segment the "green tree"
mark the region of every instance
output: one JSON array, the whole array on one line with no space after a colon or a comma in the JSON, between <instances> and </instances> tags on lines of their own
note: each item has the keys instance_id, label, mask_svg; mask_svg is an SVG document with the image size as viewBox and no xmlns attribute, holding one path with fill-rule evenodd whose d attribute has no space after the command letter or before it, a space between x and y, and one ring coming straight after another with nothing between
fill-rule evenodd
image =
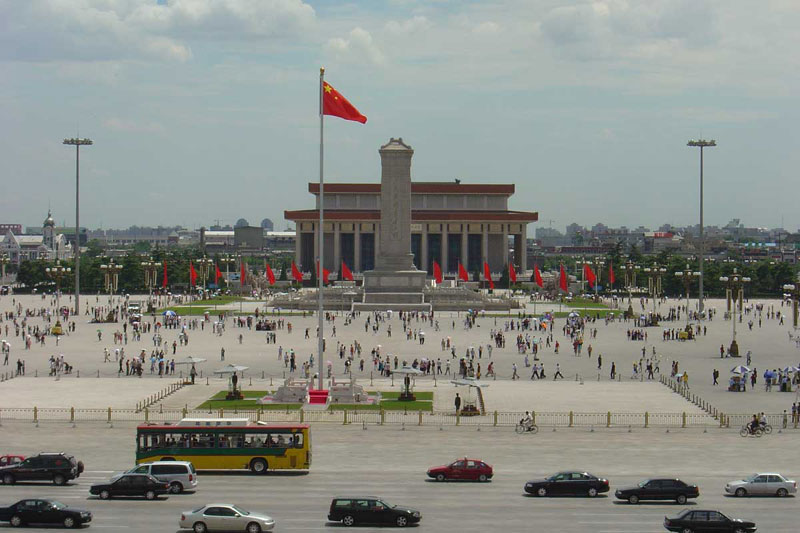
<instances>
[{"instance_id":1,"label":"green tree","mask_svg":"<svg viewBox=\"0 0 800 533\"><path fill-rule=\"evenodd\" d=\"M103 254L105 249L103 244L99 239L93 239L88 242L86 246L86 250L83 255L90 257L98 257Z\"/></svg>"},{"instance_id":2,"label":"green tree","mask_svg":"<svg viewBox=\"0 0 800 533\"><path fill-rule=\"evenodd\" d=\"M17 281L29 288L34 288L46 282L47 280L45 268L46 268L46 263L42 261L35 261L25 260L20 263L19 270L17 276Z\"/></svg>"}]
</instances>

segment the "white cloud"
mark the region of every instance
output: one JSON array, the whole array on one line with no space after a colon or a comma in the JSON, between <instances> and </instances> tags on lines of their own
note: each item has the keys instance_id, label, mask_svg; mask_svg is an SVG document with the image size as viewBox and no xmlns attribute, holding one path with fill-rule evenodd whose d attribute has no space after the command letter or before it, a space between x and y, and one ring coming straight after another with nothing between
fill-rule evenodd
<instances>
[{"instance_id":1,"label":"white cloud","mask_svg":"<svg viewBox=\"0 0 800 533\"><path fill-rule=\"evenodd\" d=\"M487 35L496 34L500 29L500 25L492 21L485 21L474 26L472 32L478 34Z\"/></svg>"},{"instance_id":2,"label":"white cloud","mask_svg":"<svg viewBox=\"0 0 800 533\"><path fill-rule=\"evenodd\" d=\"M387 31L393 34L411 34L426 30L432 27L431 21L425 16L418 15L402 21L395 21L393 20L386 23L385 27Z\"/></svg>"},{"instance_id":3,"label":"white cloud","mask_svg":"<svg viewBox=\"0 0 800 533\"><path fill-rule=\"evenodd\" d=\"M352 29L346 38L333 38L328 41L325 46L326 52L330 53L338 60L343 61L356 62L360 63L366 61L375 65L382 65L385 61L385 57L374 41L371 34L367 31L360 27Z\"/></svg>"}]
</instances>

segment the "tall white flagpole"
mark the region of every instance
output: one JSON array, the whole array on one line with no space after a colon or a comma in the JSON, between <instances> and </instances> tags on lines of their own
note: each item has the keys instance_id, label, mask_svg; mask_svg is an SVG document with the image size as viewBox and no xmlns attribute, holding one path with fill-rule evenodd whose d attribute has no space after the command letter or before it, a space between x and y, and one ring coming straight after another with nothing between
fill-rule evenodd
<instances>
[{"instance_id":1,"label":"tall white flagpole","mask_svg":"<svg viewBox=\"0 0 800 533\"><path fill-rule=\"evenodd\" d=\"M318 238L319 247L318 252L317 274L318 284L318 389L323 390L323 349L324 341L323 328L324 324L323 309L324 264L323 260L324 246L324 233L323 229L324 211L324 180L323 175L324 147L323 137L324 115L323 103L324 83L324 67L320 67L319 97L320 138L319 165L319 215Z\"/></svg>"}]
</instances>

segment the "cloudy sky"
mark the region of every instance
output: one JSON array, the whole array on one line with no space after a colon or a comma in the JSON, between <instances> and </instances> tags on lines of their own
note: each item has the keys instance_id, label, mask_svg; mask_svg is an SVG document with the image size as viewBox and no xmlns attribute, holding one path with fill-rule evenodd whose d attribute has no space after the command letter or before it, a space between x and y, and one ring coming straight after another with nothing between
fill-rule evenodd
<instances>
[{"instance_id":1,"label":"cloudy sky","mask_svg":"<svg viewBox=\"0 0 800 533\"><path fill-rule=\"evenodd\" d=\"M82 222L91 228L181 224L191 227L245 218L255 224L267 216L283 228L283 210L310 206L307 182L318 179L318 68L326 66L326 79L370 118L367 124L326 119L326 177L331 181L376 181L380 176L378 146L398 135L415 148L413 179L516 183L512 208L539 211L541 225L562 228L570 222L636 226L697 223L699 153L685 146L688 138L715 138L720 146L706 152L706 222L720 225L737 216L748 225L798 229L798 95L800 91L800 4L795 0L676 0L520 1L368 0L350 2L283 0L0 0L0 221L39 225L50 204L58 222L74 220L74 151L60 144L64 136L90 136L96 144L82 151Z\"/></svg>"}]
</instances>

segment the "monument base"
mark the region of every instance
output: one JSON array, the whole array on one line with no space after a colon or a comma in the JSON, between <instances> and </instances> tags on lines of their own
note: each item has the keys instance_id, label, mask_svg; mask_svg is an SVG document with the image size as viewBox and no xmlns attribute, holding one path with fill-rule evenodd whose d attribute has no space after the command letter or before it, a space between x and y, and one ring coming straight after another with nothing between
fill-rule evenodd
<instances>
[{"instance_id":1,"label":"monument base","mask_svg":"<svg viewBox=\"0 0 800 533\"><path fill-rule=\"evenodd\" d=\"M352 310L357 311L415 311L430 312L431 304L425 302L423 291L427 274L423 271L415 270L373 270L364 272L363 288L364 292L362 301L353 303Z\"/></svg>"}]
</instances>

